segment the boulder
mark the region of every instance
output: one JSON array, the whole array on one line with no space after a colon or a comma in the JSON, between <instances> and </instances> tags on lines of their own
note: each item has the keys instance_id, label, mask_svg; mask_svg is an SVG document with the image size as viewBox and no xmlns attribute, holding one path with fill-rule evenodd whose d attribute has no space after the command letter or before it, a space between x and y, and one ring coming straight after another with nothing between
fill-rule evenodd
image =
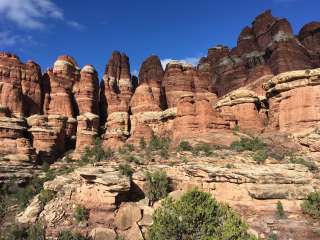
<instances>
[{"instance_id":1,"label":"boulder","mask_svg":"<svg viewBox=\"0 0 320 240\"><path fill-rule=\"evenodd\" d=\"M132 203L127 203L123 205L119 208L119 209L115 216L115 225L117 228L118 229L123 231L133 227L137 224L137 222L141 220L142 217L141 210L136 204Z\"/></svg>"},{"instance_id":2,"label":"boulder","mask_svg":"<svg viewBox=\"0 0 320 240\"><path fill-rule=\"evenodd\" d=\"M91 238L95 240L115 240L117 239L117 235L113 229L106 228L102 227L98 227L93 229L92 230L89 235L90 235Z\"/></svg>"}]
</instances>

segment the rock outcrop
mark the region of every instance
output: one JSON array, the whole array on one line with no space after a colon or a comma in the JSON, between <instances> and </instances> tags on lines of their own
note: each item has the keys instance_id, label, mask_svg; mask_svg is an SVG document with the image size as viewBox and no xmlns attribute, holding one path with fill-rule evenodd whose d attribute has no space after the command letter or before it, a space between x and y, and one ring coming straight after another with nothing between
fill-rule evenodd
<instances>
[{"instance_id":1,"label":"rock outcrop","mask_svg":"<svg viewBox=\"0 0 320 240\"><path fill-rule=\"evenodd\" d=\"M269 128L275 130L291 133L302 131L319 127L319 122L320 118L318 101L319 97L320 69L314 69L312 70L307 70L293 71L280 74L276 76L264 84L265 90L266 88L269 105Z\"/></svg>"},{"instance_id":2,"label":"rock outcrop","mask_svg":"<svg viewBox=\"0 0 320 240\"><path fill-rule=\"evenodd\" d=\"M99 84L98 75L95 69L92 65L86 65L81 69L80 76L80 81L75 84L74 88L74 92L75 98L78 108L79 113L80 115L87 112L95 114L99 114Z\"/></svg>"},{"instance_id":3,"label":"rock outcrop","mask_svg":"<svg viewBox=\"0 0 320 240\"><path fill-rule=\"evenodd\" d=\"M272 16L271 11L267 11L256 17L252 24L252 27L245 27L239 35L237 46L233 49L220 45L216 47L209 49L207 58L202 60L210 63L212 77L215 84L214 86L219 96L225 95L227 93L238 88L245 86L259 78L269 74L278 74L282 72L311 68L319 65L316 52L318 48L317 37L316 33L319 26L315 23L307 24L301 31L298 38L294 37L290 23L286 19L276 18ZM309 48L309 52L306 48Z\"/></svg>"},{"instance_id":4,"label":"rock outcrop","mask_svg":"<svg viewBox=\"0 0 320 240\"><path fill-rule=\"evenodd\" d=\"M130 69L129 58L125 54L121 54L118 52L113 52L112 56L108 63L106 67L101 91L102 105L102 113L106 118L106 132L104 136L104 146L110 146L117 147L121 146L124 142L129 136L129 104L133 93L130 73Z\"/></svg>"},{"instance_id":5,"label":"rock outcrop","mask_svg":"<svg viewBox=\"0 0 320 240\"><path fill-rule=\"evenodd\" d=\"M5 107L7 107L10 113L14 116L29 116L33 114L37 114L41 113L41 92L40 87L41 71L39 65L33 62L34 61L29 61L24 65L17 56L7 53L2 52L0 55L0 104Z\"/></svg>"},{"instance_id":6,"label":"rock outcrop","mask_svg":"<svg viewBox=\"0 0 320 240\"><path fill-rule=\"evenodd\" d=\"M233 128L238 127L240 130L253 133L258 133L262 131L264 127L264 124L267 119L266 113L262 107L259 97L252 91L244 89L238 89L227 94L216 103L215 107L219 113L220 113L224 120L230 123L230 127ZM262 110L260 113L260 108Z\"/></svg>"}]
</instances>

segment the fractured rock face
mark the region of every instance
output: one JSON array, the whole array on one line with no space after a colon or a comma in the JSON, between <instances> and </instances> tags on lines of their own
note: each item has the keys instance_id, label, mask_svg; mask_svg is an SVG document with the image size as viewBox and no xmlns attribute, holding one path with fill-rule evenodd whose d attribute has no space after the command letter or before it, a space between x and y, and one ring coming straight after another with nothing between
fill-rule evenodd
<instances>
[{"instance_id":1,"label":"fractured rock face","mask_svg":"<svg viewBox=\"0 0 320 240\"><path fill-rule=\"evenodd\" d=\"M264 118L259 113L261 106L260 100L255 92L244 89L239 89L229 93L222 98L216 103L215 107L220 113L226 121L230 122L231 128L238 126L241 130L248 131L252 133L257 132L261 132L264 127Z\"/></svg>"},{"instance_id":2,"label":"fractured rock face","mask_svg":"<svg viewBox=\"0 0 320 240\"><path fill-rule=\"evenodd\" d=\"M15 175L18 182L23 182L31 178L33 173L33 166L36 161L36 155L34 150L31 145L29 140L27 137L27 127L26 122L23 118L19 118L11 117L8 113L8 109L5 107L1 107L0 110L1 115L0 120L0 183L8 181Z\"/></svg>"},{"instance_id":3,"label":"fractured rock face","mask_svg":"<svg viewBox=\"0 0 320 240\"><path fill-rule=\"evenodd\" d=\"M239 35L237 46L231 50L229 48L219 45L217 47L209 49L206 61L210 63L211 67L211 73L215 88L220 97L231 91L248 85L257 79L267 75L273 74L275 75L287 71L305 69L315 67L319 61L319 55L313 53L318 49L317 36L317 24L312 24L302 29L299 35L299 39L294 37L290 23L286 19L276 18L272 16L271 11L267 11L256 17L252 24L252 27L245 27ZM308 51L305 46L310 47Z\"/></svg>"},{"instance_id":4,"label":"fractured rock face","mask_svg":"<svg viewBox=\"0 0 320 240\"><path fill-rule=\"evenodd\" d=\"M283 132L297 132L318 127L320 118L318 101L319 97L320 69L314 69L312 70L307 70L293 71L280 74L265 83L263 87L267 90L267 94L269 105L269 121L270 123L269 128L275 130L279 130Z\"/></svg>"},{"instance_id":5,"label":"fractured rock face","mask_svg":"<svg viewBox=\"0 0 320 240\"><path fill-rule=\"evenodd\" d=\"M129 134L129 104L133 93L132 90L132 85L131 81L130 72L129 58L125 54L121 54L118 52L113 52L112 56L107 65L103 79L103 87L101 90L102 94L101 98L104 105L102 105L102 114L107 116L106 123L106 132L104 136L104 146L120 146L128 138Z\"/></svg>"},{"instance_id":6,"label":"fractured rock face","mask_svg":"<svg viewBox=\"0 0 320 240\"><path fill-rule=\"evenodd\" d=\"M41 111L41 91L40 87L41 71L39 65L29 60L26 64L23 64L17 56L10 54L1 52L0 55L0 104L5 107L7 107L10 113L14 116L29 116L33 114L39 114Z\"/></svg>"},{"instance_id":7,"label":"fractured rock face","mask_svg":"<svg viewBox=\"0 0 320 240\"><path fill-rule=\"evenodd\" d=\"M92 65L85 65L82 69L80 73L80 81L75 84L74 88L74 92L79 111L79 115L87 112L95 114L99 114L99 84L98 75L95 69Z\"/></svg>"},{"instance_id":8,"label":"fractured rock face","mask_svg":"<svg viewBox=\"0 0 320 240\"><path fill-rule=\"evenodd\" d=\"M77 119L78 124L77 127L76 148L76 152L80 153L84 151L86 147L89 147L94 145L94 141L98 135L99 125L99 116L91 113L85 113L83 114L78 116Z\"/></svg>"},{"instance_id":9,"label":"fractured rock face","mask_svg":"<svg viewBox=\"0 0 320 240\"><path fill-rule=\"evenodd\" d=\"M44 104L44 112L50 115L62 115L68 117L74 117L77 113L77 106L73 94L73 87L75 83L79 81L80 74L79 73L79 68L77 64L73 58L65 55L59 57L54 64L53 69L49 69L44 77L46 82L46 86L50 90L49 97L45 95ZM48 86L47 80L48 82L49 80L50 86Z\"/></svg>"},{"instance_id":10,"label":"fractured rock face","mask_svg":"<svg viewBox=\"0 0 320 240\"><path fill-rule=\"evenodd\" d=\"M36 150L39 157L42 162L52 162L64 153L66 149L66 131L67 117L60 115L33 115L27 119L28 124L30 128L28 130L32 136L32 140L33 146Z\"/></svg>"},{"instance_id":11,"label":"fractured rock face","mask_svg":"<svg viewBox=\"0 0 320 240\"><path fill-rule=\"evenodd\" d=\"M154 97L155 104L159 106L162 110L166 105L164 94L162 87L162 83L164 75L164 73L159 57L153 55L149 57L142 63L139 74L139 84L147 84L151 89L152 94Z\"/></svg>"}]
</instances>

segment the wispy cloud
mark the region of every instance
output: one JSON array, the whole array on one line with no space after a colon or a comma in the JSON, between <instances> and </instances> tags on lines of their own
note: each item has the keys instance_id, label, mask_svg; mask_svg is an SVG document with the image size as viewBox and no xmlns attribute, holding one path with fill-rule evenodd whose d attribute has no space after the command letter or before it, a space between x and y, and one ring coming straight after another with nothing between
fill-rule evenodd
<instances>
[{"instance_id":1,"label":"wispy cloud","mask_svg":"<svg viewBox=\"0 0 320 240\"><path fill-rule=\"evenodd\" d=\"M3 31L1 32L0 33L0 48L4 48L13 46L17 44L28 44L28 45L32 44L34 45L38 43L29 35L25 36L25 35L23 36L15 34L9 31Z\"/></svg>"},{"instance_id":2,"label":"wispy cloud","mask_svg":"<svg viewBox=\"0 0 320 240\"><path fill-rule=\"evenodd\" d=\"M58 20L63 21L69 26L75 29L79 30L83 30L84 26L79 23L75 21L68 20L65 18L63 10L56 5L52 0L0 0L0 13L4 19L13 23L17 25L22 28L25 28L33 30L42 29L46 27L46 22L49 20Z\"/></svg>"},{"instance_id":3,"label":"wispy cloud","mask_svg":"<svg viewBox=\"0 0 320 240\"><path fill-rule=\"evenodd\" d=\"M85 26L75 21L68 21L67 24L71 27L77 30L84 30L85 28Z\"/></svg>"},{"instance_id":4,"label":"wispy cloud","mask_svg":"<svg viewBox=\"0 0 320 240\"><path fill-rule=\"evenodd\" d=\"M57 7L52 1L48 0L0 0L0 14L6 19L18 25L18 26L30 29L40 29L45 27L44 19L48 18L57 19L63 19L63 14L62 10Z\"/></svg>"},{"instance_id":5,"label":"wispy cloud","mask_svg":"<svg viewBox=\"0 0 320 240\"><path fill-rule=\"evenodd\" d=\"M191 64L195 66L198 64L201 57L186 57L186 58L178 60L177 59L173 59L169 58L163 59L161 61L162 66L165 70L167 64L172 61L177 61L185 63L187 63Z\"/></svg>"}]
</instances>

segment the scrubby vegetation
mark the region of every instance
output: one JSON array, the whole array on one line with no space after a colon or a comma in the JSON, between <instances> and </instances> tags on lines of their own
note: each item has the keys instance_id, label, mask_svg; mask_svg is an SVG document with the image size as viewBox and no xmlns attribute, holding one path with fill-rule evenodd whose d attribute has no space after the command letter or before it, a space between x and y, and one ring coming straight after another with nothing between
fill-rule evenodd
<instances>
[{"instance_id":1,"label":"scrubby vegetation","mask_svg":"<svg viewBox=\"0 0 320 240\"><path fill-rule=\"evenodd\" d=\"M131 177L134 171L132 167L128 164L120 164L118 168L119 171L121 175L128 176L126 177Z\"/></svg>"},{"instance_id":2,"label":"scrubby vegetation","mask_svg":"<svg viewBox=\"0 0 320 240\"><path fill-rule=\"evenodd\" d=\"M254 161L255 161L259 164L263 164L268 157L268 154L266 150L264 149L260 150L258 150L254 153L252 157Z\"/></svg>"},{"instance_id":3,"label":"scrubby vegetation","mask_svg":"<svg viewBox=\"0 0 320 240\"><path fill-rule=\"evenodd\" d=\"M93 239L89 237L86 237L80 234L81 233L76 233L72 232L69 230L63 230L63 231L59 233L58 240L89 240Z\"/></svg>"},{"instance_id":4,"label":"scrubby vegetation","mask_svg":"<svg viewBox=\"0 0 320 240\"><path fill-rule=\"evenodd\" d=\"M279 219L283 219L285 216L285 214L283 206L280 200L279 202L278 200L276 210L276 215Z\"/></svg>"},{"instance_id":5,"label":"scrubby vegetation","mask_svg":"<svg viewBox=\"0 0 320 240\"><path fill-rule=\"evenodd\" d=\"M192 151L193 149L193 148L189 142L187 141L181 141L177 147L176 151L178 152L185 151Z\"/></svg>"},{"instance_id":6,"label":"scrubby vegetation","mask_svg":"<svg viewBox=\"0 0 320 240\"><path fill-rule=\"evenodd\" d=\"M268 240L277 240L278 238L276 234L275 233L271 233L268 237Z\"/></svg>"},{"instance_id":7,"label":"scrubby vegetation","mask_svg":"<svg viewBox=\"0 0 320 240\"><path fill-rule=\"evenodd\" d=\"M24 226L16 224L14 224L9 227L4 231L3 232L0 237L0 240L45 240L45 229L43 225L39 223L38 223L28 226Z\"/></svg>"},{"instance_id":8,"label":"scrubby vegetation","mask_svg":"<svg viewBox=\"0 0 320 240\"><path fill-rule=\"evenodd\" d=\"M44 205L46 204L55 197L56 193L55 191L50 190L46 189L42 189L39 194L39 199Z\"/></svg>"},{"instance_id":9,"label":"scrubby vegetation","mask_svg":"<svg viewBox=\"0 0 320 240\"><path fill-rule=\"evenodd\" d=\"M160 170L152 173L148 172L146 174L145 193L149 200L151 205L156 201L166 197L169 191L169 183L168 178L165 172Z\"/></svg>"},{"instance_id":10,"label":"scrubby vegetation","mask_svg":"<svg viewBox=\"0 0 320 240\"><path fill-rule=\"evenodd\" d=\"M235 141L231 144L231 148L235 150L240 152L245 151L252 151L254 152L260 150L265 150L266 146L266 144L262 142L259 138L256 137L252 138L245 138L243 137L239 140L241 141Z\"/></svg>"},{"instance_id":11,"label":"scrubby vegetation","mask_svg":"<svg viewBox=\"0 0 320 240\"><path fill-rule=\"evenodd\" d=\"M86 147L80 159L80 164L83 165L90 163L94 164L101 161L110 159L114 155L113 151L109 148L105 150L102 146L102 143L100 138L97 138L96 137L94 146L90 149L89 147Z\"/></svg>"},{"instance_id":12,"label":"scrubby vegetation","mask_svg":"<svg viewBox=\"0 0 320 240\"><path fill-rule=\"evenodd\" d=\"M305 199L301 206L301 207L304 213L305 213L316 219L320 219L320 191L316 191L309 194L306 200Z\"/></svg>"},{"instance_id":13,"label":"scrubby vegetation","mask_svg":"<svg viewBox=\"0 0 320 240\"><path fill-rule=\"evenodd\" d=\"M232 209L226 205L219 203L208 194L197 190L193 190L183 195L179 200L175 201L170 198L165 199L162 203L161 207L156 210L153 216L154 223L150 228L148 234L150 240L165 240L188 239L211 239L228 240L232 239L243 240L250 240L256 238L247 234L248 227Z\"/></svg>"},{"instance_id":14,"label":"scrubby vegetation","mask_svg":"<svg viewBox=\"0 0 320 240\"><path fill-rule=\"evenodd\" d=\"M213 147L211 146L207 143L199 143L195 145L193 149L193 155L197 156L199 155L203 155L207 157L212 156L214 154Z\"/></svg>"},{"instance_id":15,"label":"scrubby vegetation","mask_svg":"<svg viewBox=\"0 0 320 240\"><path fill-rule=\"evenodd\" d=\"M313 162L309 160L306 160L300 156L297 155L297 154L291 152L288 154L289 160L289 162L296 164L300 164L305 166L311 171L317 171L318 169L317 165Z\"/></svg>"},{"instance_id":16,"label":"scrubby vegetation","mask_svg":"<svg viewBox=\"0 0 320 240\"><path fill-rule=\"evenodd\" d=\"M76 207L74 211L74 217L76 221L76 222L80 223L79 222L85 221L89 219L89 210L84 207L84 206L79 205L77 206Z\"/></svg>"}]
</instances>

